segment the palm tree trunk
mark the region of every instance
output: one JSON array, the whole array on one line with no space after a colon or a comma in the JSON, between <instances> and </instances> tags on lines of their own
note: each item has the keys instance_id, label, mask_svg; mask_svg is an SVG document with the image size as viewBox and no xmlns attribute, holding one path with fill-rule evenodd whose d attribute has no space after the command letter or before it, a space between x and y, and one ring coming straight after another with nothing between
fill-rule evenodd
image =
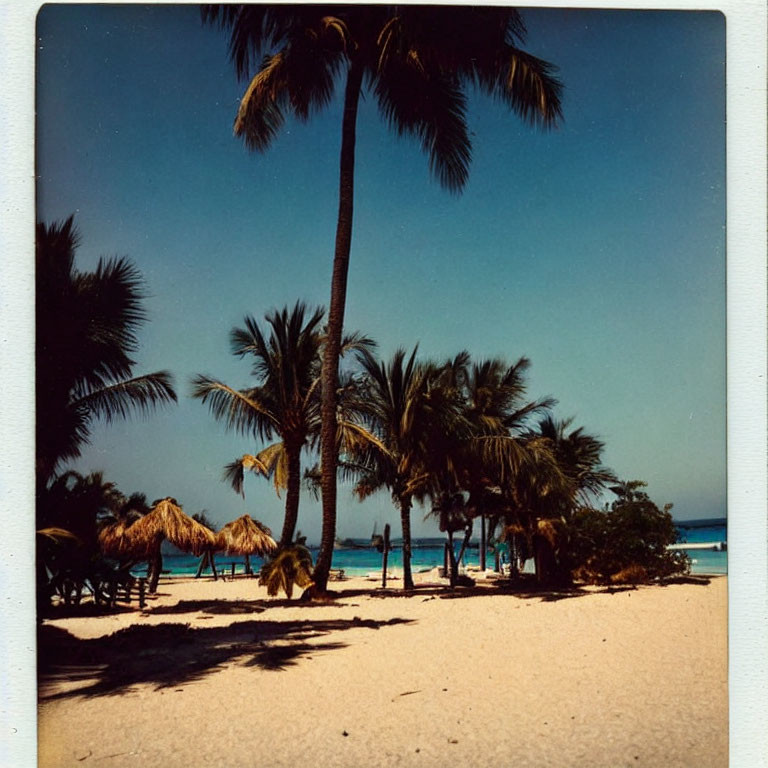
<instances>
[{"instance_id":1,"label":"palm tree trunk","mask_svg":"<svg viewBox=\"0 0 768 768\"><path fill-rule=\"evenodd\" d=\"M383 542L382 576L382 587L386 588L387 579L388 557L390 541L390 526L388 522L384 527Z\"/></svg>"},{"instance_id":2,"label":"palm tree trunk","mask_svg":"<svg viewBox=\"0 0 768 768\"><path fill-rule=\"evenodd\" d=\"M456 586L456 582L458 574L458 567L455 555L453 536L453 531L449 530L447 533L448 537L449 576L450 584L452 588Z\"/></svg>"},{"instance_id":3,"label":"palm tree trunk","mask_svg":"<svg viewBox=\"0 0 768 768\"><path fill-rule=\"evenodd\" d=\"M553 585L558 583L557 564L553 547L545 537L539 534L535 534L534 539L535 567L537 580L540 584Z\"/></svg>"},{"instance_id":4,"label":"palm tree trunk","mask_svg":"<svg viewBox=\"0 0 768 768\"><path fill-rule=\"evenodd\" d=\"M519 538L515 533L508 538L508 542L510 565L510 579L514 580L518 578L519 575L521 559L520 554L520 545Z\"/></svg>"},{"instance_id":5,"label":"palm tree trunk","mask_svg":"<svg viewBox=\"0 0 768 768\"><path fill-rule=\"evenodd\" d=\"M400 502L403 548L403 581L404 589L408 590L412 590L414 586L411 569L411 541L410 516L411 502L408 496L401 498Z\"/></svg>"},{"instance_id":6,"label":"palm tree trunk","mask_svg":"<svg viewBox=\"0 0 768 768\"><path fill-rule=\"evenodd\" d=\"M481 521L481 531L479 555L479 562L480 570L484 572L486 569L486 551L487 547L486 532L486 519L483 513L480 517Z\"/></svg>"},{"instance_id":7,"label":"palm tree trunk","mask_svg":"<svg viewBox=\"0 0 768 768\"><path fill-rule=\"evenodd\" d=\"M290 545L293 539L297 523L299 504L301 476L300 457L301 445L287 444L286 449L288 466L287 471L287 487L284 523L279 544L281 548Z\"/></svg>"},{"instance_id":8,"label":"palm tree trunk","mask_svg":"<svg viewBox=\"0 0 768 768\"><path fill-rule=\"evenodd\" d=\"M322 524L321 544L313 576L316 593L325 592L331 565L336 528L337 464L338 456L336 444L337 423L336 419L339 360L344 316L353 216L355 148L357 112L363 74L362 65L353 57L350 64L345 92L340 165L339 206L326 341L324 348L321 375L321 454Z\"/></svg>"}]
</instances>

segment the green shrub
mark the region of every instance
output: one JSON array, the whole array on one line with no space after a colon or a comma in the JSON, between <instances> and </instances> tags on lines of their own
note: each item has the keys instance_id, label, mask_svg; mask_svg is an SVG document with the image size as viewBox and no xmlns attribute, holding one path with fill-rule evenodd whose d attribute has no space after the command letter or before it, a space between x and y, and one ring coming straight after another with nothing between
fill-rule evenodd
<instances>
[{"instance_id":1,"label":"green shrub","mask_svg":"<svg viewBox=\"0 0 768 768\"><path fill-rule=\"evenodd\" d=\"M628 499L624 497L614 502L610 510L580 509L573 518L570 552L574 577L580 580L595 584L648 582L690 572L690 560L684 552L667 550L667 546L677 541L677 532L667 506L662 511L644 494L637 494Z\"/></svg>"}]
</instances>

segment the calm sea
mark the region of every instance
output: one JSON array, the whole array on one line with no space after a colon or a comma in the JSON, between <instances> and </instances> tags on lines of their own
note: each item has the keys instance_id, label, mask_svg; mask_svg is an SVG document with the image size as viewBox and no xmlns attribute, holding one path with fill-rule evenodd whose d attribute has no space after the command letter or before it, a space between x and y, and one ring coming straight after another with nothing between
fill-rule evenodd
<instances>
[{"instance_id":1,"label":"calm sea","mask_svg":"<svg viewBox=\"0 0 768 768\"><path fill-rule=\"evenodd\" d=\"M334 549L332 568L343 569L348 576L361 576L371 572L382 571L382 555L371 548L358 549ZM727 542L725 518L713 520L690 521L678 523L679 539L680 543ZM414 572L432 569L443 564L444 538L413 539L412 568ZM701 550L692 550L688 553L692 561L692 572L698 574L727 574L727 552L720 552ZM199 558L184 554L164 553L164 569L174 575L195 575L199 564ZM216 558L217 568L229 571L233 562L238 573L242 572L245 558L218 554ZM399 539L393 539L395 549L389 553L388 570L396 572L402 569L402 556ZM464 557L467 565L479 565L478 545L474 540ZM140 565L133 571L136 576L145 575L146 565ZM261 564L261 558L253 557L251 563L253 569L258 570ZM309 547L314 560L318 552L318 547ZM367 545L369 541L362 539L353 539L361 545ZM486 563L492 568L493 557L489 556ZM532 570L532 561L527 561L526 570ZM455 544L458 552L460 541Z\"/></svg>"}]
</instances>

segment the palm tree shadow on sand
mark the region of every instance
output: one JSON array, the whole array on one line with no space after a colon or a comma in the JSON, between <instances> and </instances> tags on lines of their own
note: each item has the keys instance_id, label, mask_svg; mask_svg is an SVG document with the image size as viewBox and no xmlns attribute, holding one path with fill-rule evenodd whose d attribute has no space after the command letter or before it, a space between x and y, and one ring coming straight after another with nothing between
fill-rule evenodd
<instances>
[{"instance_id":1,"label":"palm tree shadow on sand","mask_svg":"<svg viewBox=\"0 0 768 768\"><path fill-rule=\"evenodd\" d=\"M358 628L378 629L383 626L410 623L408 619L396 618L385 621L354 619L304 621L253 621L237 622L225 627L194 628L187 624L169 623L128 627L105 637L79 639L63 629L48 625L40 628L38 643L39 694L41 701L83 696L89 697L128 692L137 684L154 684L158 690L194 682L230 663L278 671L295 664L298 658L346 647L342 642L309 642L328 634ZM61 690L61 684L82 683L82 685Z\"/></svg>"},{"instance_id":2,"label":"palm tree shadow on sand","mask_svg":"<svg viewBox=\"0 0 768 768\"><path fill-rule=\"evenodd\" d=\"M711 578L704 576L691 575L670 578L652 585L644 585L622 584L586 587L578 584L559 587L538 584L534 579L523 578L513 581L506 579L499 579L491 585L478 585L455 588L444 585L416 586L412 591L399 589L387 590L343 589L333 593L334 599L366 596L381 599L403 597L420 597L424 599L459 599L483 596L491 597L511 596L523 599L538 599L543 602L552 602L565 599L594 596L600 594L612 594L636 590L643 586L660 586L664 587L675 584L687 584L705 586L711 582Z\"/></svg>"}]
</instances>

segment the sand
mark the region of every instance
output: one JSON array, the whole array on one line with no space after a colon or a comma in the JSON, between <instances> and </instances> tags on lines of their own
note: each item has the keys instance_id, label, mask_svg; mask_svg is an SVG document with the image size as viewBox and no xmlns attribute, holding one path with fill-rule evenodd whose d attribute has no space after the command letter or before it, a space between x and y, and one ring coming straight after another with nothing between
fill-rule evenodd
<instances>
[{"instance_id":1,"label":"sand","mask_svg":"<svg viewBox=\"0 0 768 768\"><path fill-rule=\"evenodd\" d=\"M568 593L505 592L491 586L463 597L445 597L444 587L421 586L412 597L371 595L372 583L360 578L332 584L341 594L333 604L308 604L269 598L255 580L171 580L161 583L160 594L142 613L137 609L106 616L46 620L41 651L44 663L39 714L40 768L96 765L176 768L262 766L506 766L610 768L633 766L708 768L727 765L727 578L715 577L697 582L616 590L592 588Z\"/></svg>"}]
</instances>

